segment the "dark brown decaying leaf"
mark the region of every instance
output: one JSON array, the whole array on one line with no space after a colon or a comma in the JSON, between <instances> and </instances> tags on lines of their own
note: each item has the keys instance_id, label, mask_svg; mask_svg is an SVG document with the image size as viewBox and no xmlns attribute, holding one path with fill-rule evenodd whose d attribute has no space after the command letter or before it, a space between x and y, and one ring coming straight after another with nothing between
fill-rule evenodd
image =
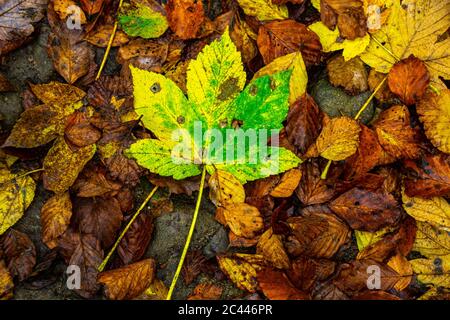
<instances>
[{"instance_id":1,"label":"dark brown decaying leaf","mask_svg":"<svg viewBox=\"0 0 450 320\"><path fill-rule=\"evenodd\" d=\"M119 183L113 181L107 177L105 168L97 164L88 164L79 176L73 185L72 189L76 191L78 197L94 197L98 196L109 195L113 196L121 189L122 185Z\"/></svg>"},{"instance_id":2,"label":"dark brown decaying leaf","mask_svg":"<svg viewBox=\"0 0 450 320\"><path fill-rule=\"evenodd\" d=\"M314 32L308 30L306 26L293 20L284 20L282 21L276 21L261 25L258 32L257 43L265 64L268 64L272 61L277 58L293 52L300 51L306 64L312 65L320 63L322 47L318 37Z\"/></svg>"},{"instance_id":3,"label":"dark brown decaying leaf","mask_svg":"<svg viewBox=\"0 0 450 320\"><path fill-rule=\"evenodd\" d=\"M430 76L427 68L424 62L412 55L407 58L396 63L389 72L388 79L388 84L391 91L400 97L400 98L405 104L410 105L414 104L424 95L430 81Z\"/></svg>"},{"instance_id":4,"label":"dark brown decaying leaf","mask_svg":"<svg viewBox=\"0 0 450 320\"><path fill-rule=\"evenodd\" d=\"M298 288L303 291L308 292L312 289L313 285L318 281L323 281L333 274L335 270L336 263L333 261L325 259L315 259L304 257L300 257L292 261L291 268L286 273L291 282Z\"/></svg>"},{"instance_id":5,"label":"dark brown decaying leaf","mask_svg":"<svg viewBox=\"0 0 450 320\"><path fill-rule=\"evenodd\" d=\"M82 9L89 15L92 15L100 12L101 9L105 0L80 0L81 2Z\"/></svg>"},{"instance_id":6,"label":"dark brown decaying leaf","mask_svg":"<svg viewBox=\"0 0 450 320\"><path fill-rule=\"evenodd\" d=\"M380 190L368 190L356 187L346 192L331 202L330 207L336 214L347 222L353 229L373 232L387 226L395 225L398 221L401 215L401 211L398 203L393 196Z\"/></svg>"},{"instance_id":7,"label":"dark brown decaying leaf","mask_svg":"<svg viewBox=\"0 0 450 320\"><path fill-rule=\"evenodd\" d=\"M204 22L205 18L203 6L203 2L196 0L169 0L167 3L166 8L169 25L172 31L174 31L177 36L183 40L196 38L201 26Z\"/></svg>"},{"instance_id":8,"label":"dark brown decaying leaf","mask_svg":"<svg viewBox=\"0 0 450 320\"><path fill-rule=\"evenodd\" d=\"M98 276L98 282L105 286L105 294L109 300L125 300L134 298L141 294L150 285L154 278L155 270L155 261L152 259L147 259L121 268L103 272Z\"/></svg>"},{"instance_id":9,"label":"dark brown decaying leaf","mask_svg":"<svg viewBox=\"0 0 450 320\"><path fill-rule=\"evenodd\" d=\"M29 276L30 276L36 263L36 250L33 243L26 234L10 228L0 239L0 246L3 250L9 272L13 277L17 276L21 282Z\"/></svg>"},{"instance_id":10,"label":"dark brown decaying leaf","mask_svg":"<svg viewBox=\"0 0 450 320\"><path fill-rule=\"evenodd\" d=\"M419 161L405 160L405 167L410 170L410 174L405 178L405 192L409 197L413 197L417 196L426 198L438 196L450 196L450 156L441 153L437 155L427 155L421 158Z\"/></svg>"},{"instance_id":11,"label":"dark brown decaying leaf","mask_svg":"<svg viewBox=\"0 0 450 320\"><path fill-rule=\"evenodd\" d=\"M320 258L330 258L338 251L341 246L349 240L350 235L350 231L346 225L330 211L327 206L318 205L305 208L300 217L290 217L287 221L292 230L292 235L285 245L288 252L293 256L305 256Z\"/></svg>"},{"instance_id":12,"label":"dark brown decaying leaf","mask_svg":"<svg viewBox=\"0 0 450 320\"><path fill-rule=\"evenodd\" d=\"M107 248L112 245L120 228L123 217L119 202L114 198L110 198L106 199L102 198L77 198L74 202L74 221L77 226L77 230L83 233L94 235L102 244L103 248Z\"/></svg>"},{"instance_id":13,"label":"dark brown decaying leaf","mask_svg":"<svg viewBox=\"0 0 450 320\"><path fill-rule=\"evenodd\" d=\"M87 234L80 234L70 229L59 239L59 249L65 260L68 265L75 265L79 267L81 272L81 288L75 291L84 298L91 298L95 295L99 288L97 283L98 267L102 262L104 254L100 243L93 235Z\"/></svg>"},{"instance_id":14,"label":"dark brown decaying leaf","mask_svg":"<svg viewBox=\"0 0 450 320\"><path fill-rule=\"evenodd\" d=\"M322 113L312 97L307 94L305 94L294 103L290 108L287 117L286 131L289 142L297 148L300 154L304 154L307 150L315 141L320 133L322 120Z\"/></svg>"},{"instance_id":15,"label":"dark brown decaying leaf","mask_svg":"<svg viewBox=\"0 0 450 320\"><path fill-rule=\"evenodd\" d=\"M101 133L98 129L91 125L88 118L84 112L76 112L70 115L66 121L66 125L64 134L67 142L68 142L76 147L84 147L96 143L101 137Z\"/></svg>"},{"instance_id":16,"label":"dark brown decaying leaf","mask_svg":"<svg viewBox=\"0 0 450 320\"><path fill-rule=\"evenodd\" d=\"M34 25L44 17L46 7L47 7L48 0L5 0L0 3L0 56L1 56L21 46L35 30Z\"/></svg>"},{"instance_id":17,"label":"dark brown decaying leaf","mask_svg":"<svg viewBox=\"0 0 450 320\"><path fill-rule=\"evenodd\" d=\"M187 253L185 262L181 272L184 281L186 285L188 285L194 281L200 273L203 266L206 261L206 259L200 251L196 250L194 251L190 251Z\"/></svg>"},{"instance_id":18,"label":"dark brown decaying leaf","mask_svg":"<svg viewBox=\"0 0 450 320\"><path fill-rule=\"evenodd\" d=\"M195 287L193 294L191 294L188 298L188 300L216 300L220 299L223 289L223 288L217 285L213 284L211 284L201 283Z\"/></svg>"},{"instance_id":19,"label":"dark brown decaying leaf","mask_svg":"<svg viewBox=\"0 0 450 320\"><path fill-rule=\"evenodd\" d=\"M129 229L119 244L117 251L119 257L124 266L125 265L139 261L143 256L150 242L152 236L153 228L153 217L149 212L145 211L140 213L136 219L131 225Z\"/></svg>"},{"instance_id":20,"label":"dark brown decaying leaf","mask_svg":"<svg viewBox=\"0 0 450 320\"><path fill-rule=\"evenodd\" d=\"M302 177L299 185L296 191L296 194L300 201L305 205L319 204L324 203L332 199L335 193L333 186L328 185L326 180L320 179L321 170L318 159L313 159L306 162L302 163L300 167L302 172Z\"/></svg>"}]
</instances>

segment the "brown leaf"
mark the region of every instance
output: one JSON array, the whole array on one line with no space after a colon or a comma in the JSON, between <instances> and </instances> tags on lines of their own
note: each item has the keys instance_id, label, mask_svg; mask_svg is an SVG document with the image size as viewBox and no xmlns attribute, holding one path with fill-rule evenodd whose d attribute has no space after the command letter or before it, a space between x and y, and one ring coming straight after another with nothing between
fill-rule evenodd
<instances>
[{"instance_id":1,"label":"brown leaf","mask_svg":"<svg viewBox=\"0 0 450 320\"><path fill-rule=\"evenodd\" d=\"M194 281L201 272L203 266L206 261L206 259L203 255L198 249L194 251L190 251L187 253L185 262L181 271L183 278L185 284L188 285Z\"/></svg>"},{"instance_id":2,"label":"brown leaf","mask_svg":"<svg viewBox=\"0 0 450 320\"><path fill-rule=\"evenodd\" d=\"M309 300L310 298L307 294L294 287L284 272L269 268L265 268L258 272L257 278L260 287L266 297L271 300Z\"/></svg>"},{"instance_id":3,"label":"brown leaf","mask_svg":"<svg viewBox=\"0 0 450 320\"><path fill-rule=\"evenodd\" d=\"M270 195L276 198L287 198L291 196L299 184L302 174L302 172L298 169L294 168L282 174L281 178L275 187L271 190Z\"/></svg>"},{"instance_id":4,"label":"brown leaf","mask_svg":"<svg viewBox=\"0 0 450 320\"><path fill-rule=\"evenodd\" d=\"M202 1L194 0L169 0L166 6L167 16L170 28L178 37L184 40L196 38L197 34L205 19L203 5Z\"/></svg>"},{"instance_id":5,"label":"brown leaf","mask_svg":"<svg viewBox=\"0 0 450 320\"><path fill-rule=\"evenodd\" d=\"M400 98L405 104L410 105L415 104L425 93L430 81L430 76L427 68L424 62L410 54L409 57L398 62L393 66L389 72L388 79L388 84L391 91L400 97Z\"/></svg>"},{"instance_id":6,"label":"brown leaf","mask_svg":"<svg viewBox=\"0 0 450 320\"><path fill-rule=\"evenodd\" d=\"M92 15L100 12L104 2L104 0L79 0L81 1L81 5L83 9L88 15Z\"/></svg>"},{"instance_id":7,"label":"brown leaf","mask_svg":"<svg viewBox=\"0 0 450 320\"><path fill-rule=\"evenodd\" d=\"M385 300L383 301L390 300L401 300L400 298L396 296L385 291L373 290L369 290L359 293L352 297L353 300Z\"/></svg>"},{"instance_id":8,"label":"brown leaf","mask_svg":"<svg viewBox=\"0 0 450 320\"><path fill-rule=\"evenodd\" d=\"M33 243L26 234L10 228L2 237L0 243L3 250L9 272L13 277L16 276L22 281L30 276L36 263L36 250Z\"/></svg>"},{"instance_id":9,"label":"brown leaf","mask_svg":"<svg viewBox=\"0 0 450 320\"><path fill-rule=\"evenodd\" d=\"M96 143L101 137L101 132L93 126L91 125L86 113L82 112L75 112L67 118L66 123L65 132L64 132L66 140L76 147L84 147Z\"/></svg>"},{"instance_id":10,"label":"brown leaf","mask_svg":"<svg viewBox=\"0 0 450 320\"><path fill-rule=\"evenodd\" d=\"M133 58L138 57L144 57L152 61L156 64L162 65L166 60L169 53L169 48L170 42L158 39L154 40L140 39L133 39L127 44L120 47L118 53L118 62L124 62Z\"/></svg>"},{"instance_id":11,"label":"brown leaf","mask_svg":"<svg viewBox=\"0 0 450 320\"><path fill-rule=\"evenodd\" d=\"M47 200L41 209L42 238L42 241L51 249L56 248L58 238L67 230L72 214L72 204L69 192L64 192L66 193L57 194Z\"/></svg>"},{"instance_id":12,"label":"brown leaf","mask_svg":"<svg viewBox=\"0 0 450 320\"><path fill-rule=\"evenodd\" d=\"M105 24L97 27L88 33L85 38L86 41L98 47L107 47L109 41L113 30L114 26L109 24ZM117 30L112 43L112 47L119 47L129 42L128 36L121 30Z\"/></svg>"},{"instance_id":13,"label":"brown leaf","mask_svg":"<svg viewBox=\"0 0 450 320\"><path fill-rule=\"evenodd\" d=\"M300 154L304 154L307 150L315 141L319 135L321 130L322 117L322 113L312 97L307 94L305 94L292 105L287 116L286 132L288 140L297 148Z\"/></svg>"},{"instance_id":14,"label":"brown leaf","mask_svg":"<svg viewBox=\"0 0 450 320\"><path fill-rule=\"evenodd\" d=\"M405 192L409 197L413 197L417 196L427 198L438 196L450 196L450 156L441 153L437 155L426 155L419 161L405 160L405 167L410 170L410 174L404 179L405 187Z\"/></svg>"},{"instance_id":15,"label":"brown leaf","mask_svg":"<svg viewBox=\"0 0 450 320\"><path fill-rule=\"evenodd\" d=\"M323 281L333 274L335 270L336 263L330 260L324 259L315 259L304 257L300 257L292 262L292 266L286 274L292 283L298 288L303 291L308 292L313 286L317 281Z\"/></svg>"},{"instance_id":16,"label":"brown leaf","mask_svg":"<svg viewBox=\"0 0 450 320\"><path fill-rule=\"evenodd\" d=\"M125 265L136 262L143 257L148 246L151 240L154 225L153 222L153 217L151 213L146 211L140 213L136 219L131 225L119 244L117 250L118 255L122 263Z\"/></svg>"},{"instance_id":17,"label":"brown leaf","mask_svg":"<svg viewBox=\"0 0 450 320\"><path fill-rule=\"evenodd\" d=\"M81 284L81 288L74 290L84 298L91 298L95 295L99 288L97 283L98 267L101 263L103 259L103 251L100 242L93 235L77 233L70 229L68 229L64 235L60 239L58 243L62 254L68 265L75 265L80 267L81 275L80 274Z\"/></svg>"},{"instance_id":18,"label":"brown leaf","mask_svg":"<svg viewBox=\"0 0 450 320\"><path fill-rule=\"evenodd\" d=\"M93 165L88 164L79 176L75 182L73 186L73 190L77 191L77 197L93 197L105 195L114 195L122 188L121 184L113 181L106 176L105 168L97 164L96 165L92 164Z\"/></svg>"},{"instance_id":19,"label":"brown leaf","mask_svg":"<svg viewBox=\"0 0 450 320\"><path fill-rule=\"evenodd\" d=\"M83 36L81 32L74 30L69 30L64 26L59 26L48 36L48 45L47 49L49 57L53 61L53 65L56 70L68 83L72 84L80 78L88 73L91 61L94 57L94 53L91 47L83 40Z\"/></svg>"},{"instance_id":20,"label":"brown leaf","mask_svg":"<svg viewBox=\"0 0 450 320\"><path fill-rule=\"evenodd\" d=\"M406 257L399 253L398 253L390 259L386 264L398 273L401 277L400 281L397 282L394 287L396 290L401 291L405 289L409 285L412 280L412 276L413 272L412 267Z\"/></svg>"},{"instance_id":21,"label":"brown leaf","mask_svg":"<svg viewBox=\"0 0 450 320\"><path fill-rule=\"evenodd\" d=\"M170 177L163 177L153 174L149 174L148 178L152 184L164 188L168 188L170 193L179 194L186 194L190 197L194 192L199 190L200 181L198 177L188 178L181 181L180 180L176 180Z\"/></svg>"},{"instance_id":22,"label":"brown leaf","mask_svg":"<svg viewBox=\"0 0 450 320\"><path fill-rule=\"evenodd\" d=\"M77 226L77 230L83 233L94 235L102 244L103 248L107 248L112 245L120 228L123 217L118 201L114 198L105 199L103 198L77 198L74 202L74 221Z\"/></svg>"},{"instance_id":23,"label":"brown leaf","mask_svg":"<svg viewBox=\"0 0 450 320\"><path fill-rule=\"evenodd\" d=\"M332 199L334 195L334 190L332 186L327 185L327 181L320 178L321 173L321 169L319 166L319 159L314 159L305 162L301 164L302 176L300 183L296 191L296 194L300 201L305 205L319 204L324 203Z\"/></svg>"},{"instance_id":24,"label":"brown leaf","mask_svg":"<svg viewBox=\"0 0 450 320\"><path fill-rule=\"evenodd\" d=\"M348 180L357 178L363 175L378 165L385 164L390 157L384 150L378 140L377 134L372 130L361 124L361 130L359 136L360 142L356 153L347 159L346 160L345 172L344 174Z\"/></svg>"},{"instance_id":25,"label":"brown leaf","mask_svg":"<svg viewBox=\"0 0 450 320\"><path fill-rule=\"evenodd\" d=\"M258 47L266 65L268 64L277 58L293 52L300 51L306 64L312 65L320 63L322 46L318 37L314 32L308 30L306 26L293 20L287 20L270 22L261 26L259 29L257 40Z\"/></svg>"},{"instance_id":26,"label":"brown leaf","mask_svg":"<svg viewBox=\"0 0 450 320\"><path fill-rule=\"evenodd\" d=\"M417 158L420 154L420 148L418 143L417 132L410 125L410 114L406 106L396 105L382 112L378 118L374 125L378 138L378 139L384 150L392 156L398 159L403 158Z\"/></svg>"},{"instance_id":27,"label":"brown leaf","mask_svg":"<svg viewBox=\"0 0 450 320\"><path fill-rule=\"evenodd\" d=\"M44 17L47 4L47 0L5 0L0 3L0 57L11 51L21 46L35 30L34 25Z\"/></svg>"},{"instance_id":28,"label":"brown leaf","mask_svg":"<svg viewBox=\"0 0 450 320\"><path fill-rule=\"evenodd\" d=\"M189 295L187 299L188 300L219 300L221 296L223 289L224 288L217 286L219 285L202 283L202 284L197 285L194 290L193 294Z\"/></svg>"},{"instance_id":29,"label":"brown leaf","mask_svg":"<svg viewBox=\"0 0 450 320\"><path fill-rule=\"evenodd\" d=\"M330 203L330 207L336 214L347 222L351 228L364 231L369 231L373 232L387 226L391 226L397 223L401 215L401 211L399 205L392 195L386 193L380 190L375 191L371 190L367 190L357 187L348 191L337 198Z\"/></svg>"},{"instance_id":30,"label":"brown leaf","mask_svg":"<svg viewBox=\"0 0 450 320\"><path fill-rule=\"evenodd\" d=\"M348 294L352 295L367 289L369 279L368 278L373 270L368 268L380 269L380 287L379 289L384 291L389 290L401 279L397 273L389 267L384 264L368 259L366 260L355 260L348 264L344 264L340 266L341 268L338 276L332 282L341 290Z\"/></svg>"},{"instance_id":31,"label":"brown leaf","mask_svg":"<svg viewBox=\"0 0 450 320\"><path fill-rule=\"evenodd\" d=\"M381 86L379 90L375 93L375 98L382 102L389 102L394 100L395 96L390 90L387 82L385 81ZM369 88L373 93L378 86L383 80L386 76L384 73L377 72L375 69L371 69L369 73L368 82Z\"/></svg>"},{"instance_id":32,"label":"brown leaf","mask_svg":"<svg viewBox=\"0 0 450 320\"><path fill-rule=\"evenodd\" d=\"M356 95L360 93L368 90L368 75L364 64L360 58L356 57L346 61L342 55L337 55L329 60L327 64L327 71L329 80L332 85L337 87L340 86L344 88L348 92L353 95Z\"/></svg>"},{"instance_id":33,"label":"brown leaf","mask_svg":"<svg viewBox=\"0 0 450 320\"><path fill-rule=\"evenodd\" d=\"M334 30L337 23L341 37L346 39L353 40L358 37L363 37L367 31L367 24L362 1L356 0L321 0L321 16L322 22L330 28Z\"/></svg>"},{"instance_id":34,"label":"brown leaf","mask_svg":"<svg viewBox=\"0 0 450 320\"><path fill-rule=\"evenodd\" d=\"M290 217L287 221L292 230L293 240L290 244L286 243L287 250L291 255L296 256L304 255L312 257L323 258L330 258L338 251L341 246L349 240L350 234L348 227L329 210L328 207L319 205L308 207L302 211L303 216L297 217Z\"/></svg>"},{"instance_id":35,"label":"brown leaf","mask_svg":"<svg viewBox=\"0 0 450 320\"><path fill-rule=\"evenodd\" d=\"M97 281L105 286L105 294L108 299L115 300L126 300L134 298L140 295L144 290L148 288L154 279L155 269L155 261L152 259L148 259L120 268L100 273Z\"/></svg>"}]
</instances>

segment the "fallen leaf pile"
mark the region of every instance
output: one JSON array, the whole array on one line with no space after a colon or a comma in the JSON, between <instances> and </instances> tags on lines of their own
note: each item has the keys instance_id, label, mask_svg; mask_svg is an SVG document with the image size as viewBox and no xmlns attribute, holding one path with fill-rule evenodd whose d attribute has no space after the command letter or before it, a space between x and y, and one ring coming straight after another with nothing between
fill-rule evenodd
<instances>
[{"instance_id":1,"label":"fallen leaf pile","mask_svg":"<svg viewBox=\"0 0 450 320\"><path fill-rule=\"evenodd\" d=\"M166 299L174 272L147 252L157 220L172 210L181 193L192 202L206 176L205 188L215 211L215 219L226 235L227 247L209 258L200 250L189 250L181 274L189 295L176 297L193 300L212 299L390 300L450 299L450 35L450 0L166 0L84 0L5 0L0 2L0 60L33 41L44 24L50 29L46 50L57 76L47 83L27 83L22 96L23 111L13 126L2 130L0 156L0 299L13 299L16 285L47 287L48 274L70 280L69 274L54 265L77 266L82 277L75 294L86 299ZM351 117L338 110L330 117L312 91L312 85L325 80L350 98L370 92ZM19 223L32 207L40 211L38 239ZM241 151L234 148L234 135L246 130L256 133ZM0 73L0 94L18 90L7 74ZM160 187L156 197L133 218L151 185ZM360 118L371 102L375 108L374 117L366 121ZM103 272L98 270L104 259L112 259ZM113 245L129 222L121 241ZM106 70L102 59L106 51L108 58ZM176 259L182 252L171 252Z\"/></svg>"}]
</instances>

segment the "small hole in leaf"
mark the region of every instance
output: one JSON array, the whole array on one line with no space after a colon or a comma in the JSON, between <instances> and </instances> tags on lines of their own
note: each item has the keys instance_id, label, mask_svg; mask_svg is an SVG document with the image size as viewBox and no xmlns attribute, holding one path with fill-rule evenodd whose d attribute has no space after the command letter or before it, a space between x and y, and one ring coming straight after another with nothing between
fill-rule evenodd
<instances>
[{"instance_id":1,"label":"small hole in leaf","mask_svg":"<svg viewBox=\"0 0 450 320\"><path fill-rule=\"evenodd\" d=\"M157 82L153 84L150 88L150 90L154 93L158 93L161 89L160 84Z\"/></svg>"}]
</instances>

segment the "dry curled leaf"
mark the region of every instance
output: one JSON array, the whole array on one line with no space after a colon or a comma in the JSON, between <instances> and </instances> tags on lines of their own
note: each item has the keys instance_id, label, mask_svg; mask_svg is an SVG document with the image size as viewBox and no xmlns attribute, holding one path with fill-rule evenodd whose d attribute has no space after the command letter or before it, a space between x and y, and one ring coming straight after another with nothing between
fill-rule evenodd
<instances>
[{"instance_id":1,"label":"dry curled leaf","mask_svg":"<svg viewBox=\"0 0 450 320\"><path fill-rule=\"evenodd\" d=\"M127 300L132 299L138 296L149 287L153 280L155 275L155 261L152 259L148 259L135 263L131 264L121 268L107 271L100 273L97 281L105 286L105 293L108 299L115 300Z\"/></svg>"}]
</instances>

